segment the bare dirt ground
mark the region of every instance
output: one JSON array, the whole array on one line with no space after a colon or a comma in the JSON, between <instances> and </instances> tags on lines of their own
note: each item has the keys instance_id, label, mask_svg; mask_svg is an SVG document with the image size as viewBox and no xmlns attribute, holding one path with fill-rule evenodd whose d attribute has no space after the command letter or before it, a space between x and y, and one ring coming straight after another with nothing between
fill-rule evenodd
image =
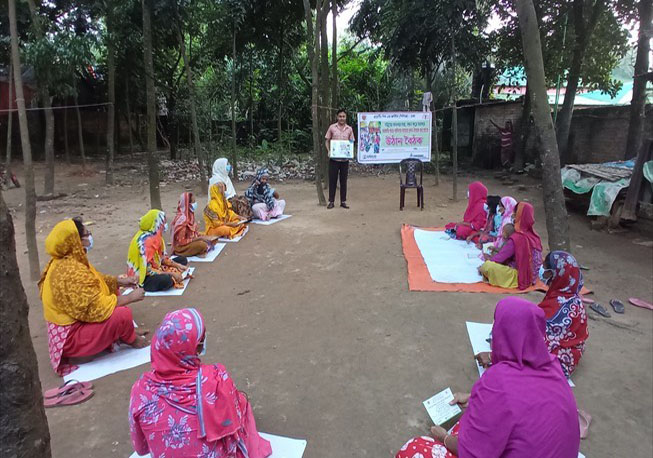
<instances>
[{"instance_id":1,"label":"bare dirt ground","mask_svg":"<svg viewBox=\"0 0 653 458\"><path fill-rule=\"evenodd\" d=\"M465 328L465 320L491 322L495 303L501 296L488 294L409 292L399 232L402 223L433 227L461 217L465 201L452 202L450 176L438 187L426 185L426 209L420 213L409 194L410 206L399 212L397 176L379 177L350 177L349 212L339 208L329 211L317 206L313 182L294 181L276 185L294 218L272 226L254 226L242 242L228 245L215 263L198 265L195 277L183 297L149 298L133 306L136 321L154 330L166 312L189 305L202 311L208 326L207 362L222 361L253 404L259 431L308 439L307 457L390 457L411 436L427 433L431 423L421 402L449 385L457 391L470 390L478 376ZM574 377L577 403L594 417L589 438L580 444L586 457L653 457L653 312L626 305L626 315L591 319L586 352ZM53 225L61 219L80 214L96 223L91 227L96 244L89 257L98 269L113 274L124 273L127 248L140 216L149 209L148 190L142 176L119 173L120 186L104 187L102 175L79 177L60 165L57 170L57 191L69 193L67 198L38 203L37 226L42 268L47 261L42 242ZM128 457L131 452L127 416L130 386L147 365L96 380L96 395L83 405L47 410L55 457ZM637 239L651 239L651 235L634 232L612 234L590 231L588 218L578 212L570 215L574 252L582 264L590 268L585 283L595 291L595 298L606 306L610 298L653 300L653 249L632 243ZM5 198L15 214L19 263L30 305L30 324L44 388L60 384L49 364L46 332L36 285L29 281L24 234L23 189L4 191ZM466 183L481 178L493 194L511 195L520 200L527 199L536 206L537 230L546 238L540 187L525 177L519 180L527 187L503 187L488 173L462 177L459 194L464 198ZM165 211L172 217L180 191L190 188L202 196L197 183L179 183L161 188ZM42 191L42 168L37 167L37 191ZM531 292L527 297L536 303L543 295Z\"/></svg>"}]
</instances>

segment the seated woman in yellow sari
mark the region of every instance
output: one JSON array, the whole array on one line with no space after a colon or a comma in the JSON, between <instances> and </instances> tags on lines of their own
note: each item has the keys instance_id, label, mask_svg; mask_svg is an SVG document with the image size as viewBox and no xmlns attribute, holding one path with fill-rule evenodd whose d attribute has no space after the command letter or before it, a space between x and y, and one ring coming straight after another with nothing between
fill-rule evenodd
<instances>
[{"instance_id":1,"label":"seated woman in yellow sari","mask_svg":"<svg viewBox=\"0 0 653 458\"><path fill-rule=\"evenodd\" d=\"M137 348L148 345L147 340L135 334L131 309L125 305L143 299L144 291L137 287L129 295L118 295L118 287L135 285L136 279L132 277L121 278L100 273L88 262L87 253L93 246L93 237L79 219L61 221L55 226L45 240L46 251L51 257L41 276L38 285L48 332L48 343L51 364L56 373L62 376L71 372L77 368L66 361L71 357L85 357L97 354L111 347L115 342L120 341Z\"/></svg>"},{"instance_id":2,"label":"seated woman in yellow sari","mask_svg":"<svg viewBox=\"0 0 653 458\"><path fill-rule=\"evenodd\" d=\"M220 182L211 186L209 190L211 199L204 210L205 230L205 235L210 236L217 236L232 239L244 234L246 227L246 221L241 219L232 209L224 194L225 190L224 184Z\"/></svg>"}]
</instances>

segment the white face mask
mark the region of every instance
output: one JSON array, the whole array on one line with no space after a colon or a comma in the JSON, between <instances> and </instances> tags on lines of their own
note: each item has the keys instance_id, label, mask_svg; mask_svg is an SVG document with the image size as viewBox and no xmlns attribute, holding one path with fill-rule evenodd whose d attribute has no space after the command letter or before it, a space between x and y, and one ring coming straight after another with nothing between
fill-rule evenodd
<instances>
[{"instance_id":1,"label":"white face mask","mask_svg":"<svg viewBox=\"0 0 653 458\"><path fill-rule=\"evenodd\" d=\"M190 208L192 212L195 212L197 207L197 202L193 202L195 203L191 203Z\"/></svg>"},{"instance_id":2,"label":"white face mask","mask_svg":"<svg viewBox=\"0 0 653 458\"><path fill-rule=\"evenodd\" d=\"M486 204L485 202L483 207L485 212L487 213L489 210L489 206L488 208L487 202Z\"/></svg>"},{"instance_id":3,"label":"white face mask","mask_svg":"<svg viewBox=\"0 0 653 458\"><path fill-rule=\"evenodd\" d=\"M93 247L94 243L93 236L91 235L88 236L89 245L86 248L85 246L86 252L89 252Z\"/></svg>"},{"instance_id":4,"label":"white face mask","mask_svg":"<svg viewBox=\"0 0 653 458\"><path fill-rule=\"evenodd\" d=\"M501 214L503 214L503 209L502 211L501 206L497 205L496 209L496 213Z\"/></svg>"},{"instance_id":5,"label":"white face mask","mask_svg":"<svg viewBox=\"0 0 653 458\"><path fill-rule=\"evenodd\" d=\"M164 225L164 232L168 232L169 228L167 221Z\"/></svg>"},{"instance_id":6,"label":"white face mask","mask_svg":"<svg viewBox=\"0 0 653 458\"><path fill-rule=\"evenodd\" d=\"M206 340L206 335L205 338L202 344L202 349L200 353L199 352L199 356L203 356L206 355L206 345L207 347Z\"/></svg>"},{"instance_id":7,"label":"white face mask","mask_svg":"<svg viewBox=\"0 0 653 458\"><path fill-rule=\"evenodd\" d=\"M469 197L470 195L468 190L466 194L467 199L469 199Z\"/></svg>"}]
</instances>

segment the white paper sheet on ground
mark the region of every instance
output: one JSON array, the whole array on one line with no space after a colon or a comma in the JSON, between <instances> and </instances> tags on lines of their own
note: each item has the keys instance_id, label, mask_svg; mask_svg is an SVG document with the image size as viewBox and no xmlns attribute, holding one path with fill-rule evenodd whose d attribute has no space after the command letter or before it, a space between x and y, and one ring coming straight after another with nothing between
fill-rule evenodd
<instances>
[{"instance_id":1,"label":"white paper sheet on ground","mask_svg":"<svg viewBox=\"0 0 653 458\"><path fill-rule=\"evenodd\" d=\"M488 323L466 322L467 329L474 356L482 352L491 352L491 345L487 340L490 336L492 328L492 324ZM479 376L482 376L486 369L481 366L475 361L478 367L479 372ZM571 379L567 379L568 383L570 387L575 387L575 385Z\"/></svg>"},{"instance_id":2,"label":"white paper sheet on ground","mask_svg":"<svg viewBox=\"0 0 653 458\"><path fill-rule=\"evenodd\" d=\"M185 278L189 275L192 275L195 269L194 267L190 267L183 273L185 279L183 283L184 287L183 288L172 288L166 291L152 292L145 292L145 296L181 296L187 288L190 278ZM122 295L125 295L131 293L133 289L132 288L128 288L123 291Z\"/></svg>"},{"instance_id":3,"label":"white paper sheet on ground","mask_svg":"<svg viewBox=\"0 0 653 458\"><path fill-rule=\"evenodd\" d=\"M218 256L227 244L221 243L217 243L212 250L207 253L205 257L191 256L186 259L190 262L213 262Z\"/></svg>"},{"instance_id":4,"label":"white paper sheet on ground","mask_svg":"<svg viewBox=\"0 0 653 458\"><path fill-rule=\"evenodd\" d=\"M583 454L579 452L578 457L579 458L585 458L585 454L584 456Z\"/></svg>"},{"instance_id":5,"label":"white paper sheet on ground","mask_svg":"<svg viewBox=\"0 0 653 458\"><path fill-rule=\"evenodd\" d=\"M293 215L281 215L280 217L266 221L260 220L261 219L256 219L252 220L252 223L256 224L265 225L271 225L291 217Z\"/></svg>"},{"instance_id":6,"label":"white paper sheet on ground","mask_svg":"<svg viewBox=\"0 0 653 458\"><path fill-rule=\"evenodd\" d=\"M307 444L307 440L294 439L286 437L273 435L266 433L260 433L260 436L267 440L271 443L272 453L269 458L302 458ZM152 456L150 454L144 455L138 455L135 451L129 458L147 458Z\"/></svg>"},{"instance_id":7,"label":"white paper sheet on ground","mask_svg":"<svg viewBox=\"0 0 653 458\"><path fill-rule=\"evenodd\" d=\"M427 267L433 281L444 283L477 283L483 281L482 277L478 272L478 268L484 262L480 257L481 251L472 243L451 239L442 231L428 231L415 228L414 233L414 238Z\"/></svg>"},{"instance_id":8,"label":"white paper sheet on ground","mask_svg":"<svg viewBox=\"0 0 653 458\"><path fill-rule=\"evenodd\" d=\"M74 380L81 381L90 381L121 371L127 370L140 365L145 364L150 362L150 346L141 349L137 349L124 345L120 345L119 350L115 352L102 355L87 363L80 364L78 369L64 376L64 381Z\"/></svg>"},{"instance_id":9,"label":"white paper sheet on ground","mask_svg":"<svg viewBox=\"0 0 653 458\"><path fill-rule=\"evenodd\" d=\"M238 242L246 235L249 230L249 227L246 227L245 231L239 236L232 239L224 238L218 238L219 242Z\"/></svg>"}]
</instances>

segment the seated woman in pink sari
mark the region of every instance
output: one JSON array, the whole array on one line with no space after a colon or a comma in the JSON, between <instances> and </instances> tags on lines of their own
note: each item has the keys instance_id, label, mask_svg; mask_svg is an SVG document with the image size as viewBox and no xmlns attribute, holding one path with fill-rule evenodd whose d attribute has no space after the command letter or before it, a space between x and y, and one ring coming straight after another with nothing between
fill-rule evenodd
<instances>
[{"instance_id":1,"label":"seated woman in pink sari","mask_svg":"<svg viewBox=\"0 0 653 458\"><path fill-rule=\"evenodd\" d=\"M450 223L445 226L446 231L459 240L466 240L468 236L485 228L487 217L487 211L483 208L487 200L488 190L482 183L477 181L470 184L468 188L468 205L463 217L463 222L457 223Z\"/></svg>"},{"instance_id":2,"label":"seated woman in pink sari","mask_svg":"<svg viewBox=\"0 0 653 458\"><path fill-rule=\"evenodd\" d=\"M136 452L141 455L149 453L154 457L176 458L205 457L261 458L269 456L272 452L269 442L260 437L257 431L252 409L244 394L238 391L226 370L221 364L203 365L199 358L205 347L206 334L202 317L193 307L168 313L156 332L151 344L151 360L152 370L142 375L132 388L130 401L129 418L132 443Z\"/></svg>"},{"instance_id":3,"label":"seated woman in pink sari","mask_svg":"<svg viewBox=\"0 0 653 458\"><path fill-rule=\"evenodd\" d=\"M209 238L199 234L195 217L195 212L197 207L197 203L192 192L185 192L181 194L178 205L176 215L173 221L172 234L172 250L175 255L187 257L198 256L204 256L209 250L213 248L213 243Z\"/></svg>"},{"instance_id":4,"label":"seated woman in pink sari","mask_svg":"<svg viewBox=\"0 0 653 458\"><path fill-rule=\"evenodd\" d=\"M461 457L487 458L491 457L514 458L577 458L580 444L580 431L576 403L572 392L555 356L549 354L545 342L545 314L536 305L523 299L511 297L499 301L496 307L492 332L492 364L474 385L471 394L455 393L454 399L465 412L450 433L440 426L431 427L431 436L417 437L406 443L397 454L395 458L434 457L442 458Z\"/></svg>"}]
</instances>

